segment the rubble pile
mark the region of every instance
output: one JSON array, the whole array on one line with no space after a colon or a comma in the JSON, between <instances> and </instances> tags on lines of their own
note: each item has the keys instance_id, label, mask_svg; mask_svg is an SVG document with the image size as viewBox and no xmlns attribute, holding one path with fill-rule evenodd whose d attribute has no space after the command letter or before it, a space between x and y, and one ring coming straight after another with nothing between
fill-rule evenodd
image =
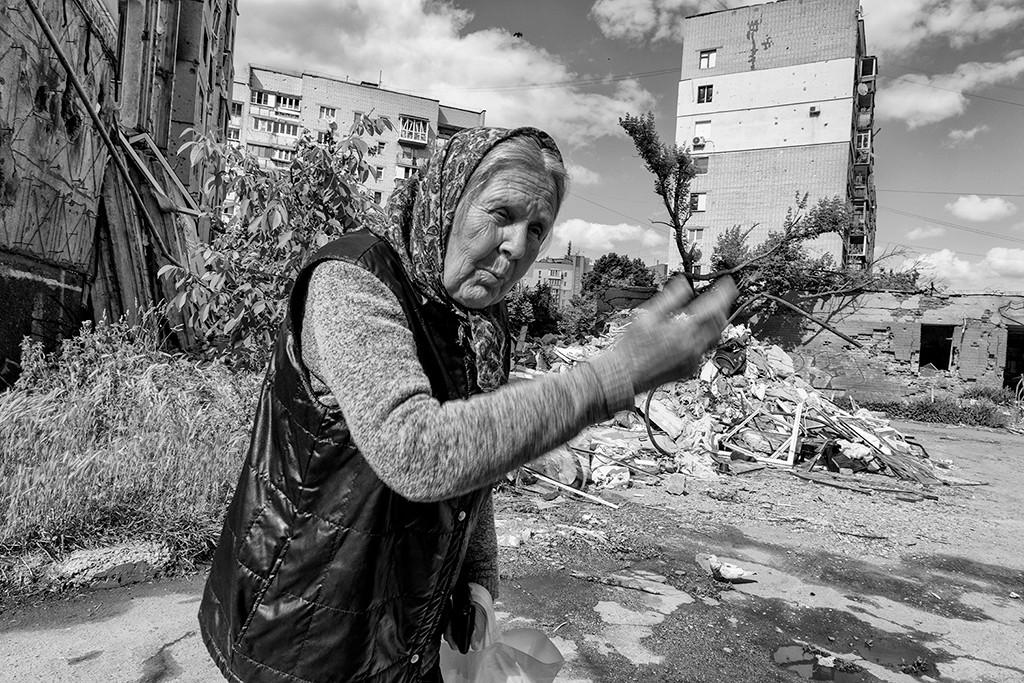
<instances>
[{"instance_id":1,"label":"rubble pile","mask_svg":"<svg viewBox=\"0 0 1024 683\"><path fill-rule=\"evenodd\" d=\"M636 412L621 412L611 421L588 428L566 445L530 466L533 470L578 488L590 482L601 488L623 488L638 478L656 478L670 473L704 479L774 467L785 468L804 479L852 490L872 491L862 485L860 473L884 474L925 486L942 483L922 446L893 428L881 415L855 407L844 409L812 387L811 378L782 348L759 341L745 326L730 326L695 378L662 386L651 394L636 397ZM512 373L515 379L528 379L547 372L561 372L594 356L615 342L632 317L625 311L612 320L607 333L581 344L560 346L540 344L525 349Z\"/></svg>"}]
</instances>

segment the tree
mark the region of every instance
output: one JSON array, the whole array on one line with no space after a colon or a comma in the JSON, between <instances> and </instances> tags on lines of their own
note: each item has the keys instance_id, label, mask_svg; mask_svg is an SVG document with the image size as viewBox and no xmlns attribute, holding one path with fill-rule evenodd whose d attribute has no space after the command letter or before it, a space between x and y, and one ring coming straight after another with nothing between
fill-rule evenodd
<instances>
[{"instance_id":1,"label":"tree","mask_svg":"<svg viewBox=\"0 0 1024 683\"><path fill-rule=\"evenodd\" d=\"M727 273L737 278L741 304L751 313L754 309L770 315L779 303L772 298L785 298L797 302L820 297L855 293L887 281L906 283L916 282L916 275L883 278L870 269L854 270L842 268L829 255L811 256L805 246L807 240L829 233L837 233L845 237L851 224L852 213L846 201L839 197L822 198L808 211L808 195L795 197L795 206L789 209L781 229L769 232L764 241L752 248L747 240L755 226L745 230L738 226L727 229L719 237L711 259L713 272L696 279L713 279ZM890 253L876 259L875 264L896 254Z\"/></svg>"},{"instance_id":2,"label":"tree","mask_svg":"<svg viewBox=\"0 0 1024 683\"><path fill-rule=\"evenodd\" d=\"M540 337L550 333L556 333L558 328L558 321L560 316L554 301L554 295L549 285L545 284L539 284L534 287L525 289L525 297L533 313L533 319L528 328L528 332L531 336Z\"/></svg>"},{"instance_id":3,"label":"tree","mask_svg":"<svg viewBox=\"0 0 1024 683\"><path fill-rule=\"evenodd\" d=\"M592 334L598 322L597 301L591 296L575 295L562 312L561 318L558 322L558 332L571 340L583 339Z\"/></svg>"},{"instance_id":4,"label":"tree","mask_svg":"<svg viewBox=\"0 0 1024 683\"><path fill-rule=\"evenodd\" d=\"M236 147L193 132L193 139L183 145L180 153L188 152L192 165L209 164L218 169L204 189L203 207L212 223L212 240L193 249L189 266L167 265L160 269L160 276L171 282L177 293L167 305L182 312L202 354L218 357L237 366L258 367L264 363L286 307L287 294L301 266L311 253L337 236L362 224L367 213L377 209L363 183L368 179L372 166L365 160L369 147L361 136L379 134L394 127L386 117L359 116L347 135L339 135L333 122L328 142L318 143L307 129L299 138L293 159L286 168L262 167L256 157ZM221 204L220 197L231 198Z\"/></svg>"},{"instance_id":5,"label":"tree","mask_svg":"<svg viewBox=\"0 0 1024 683\"><path fill-rule=\"evenodd\" d=\"M584 275L582 281L582 293L586 295L599 293L609 288L634 286L641 287L654 287L654 276L641 259L637 258L631 260L628 256L624 256L609 252L596 260L591 271Z\"/></svg>"},{"instance_id":6,"label":"tree","mask_svg":"<svg viewBox=\"0 0 1024 683\"><path fill-rule=\"evenodd\" d=\"M619 124L630 137L647 170L655 176L654 191L662 200L668 215L668 221L653 221L653 223L667 226L672 229L676 247L682 260L683 270L689 276L694 272L694 264L700 259L701 254L695 243L687 244L684 226L691 216L690 183L697 170L688 151L674 144L670 145L662 142L656 130L653 112L638 116L629 114L619 119Z\"/></svg>"},{"instance_id":7,"label":"tree","mask_svg":"<svg viewBox=\"0 0 1024 683\"><path fill-rule=\"evenodd\" d=\"M518 335L522 327L531 325L534 320L534 313L532 304L529 300L526 287L522 286L515 286L508 294L505 299L509 323L509 327L513 334Z\"/></svg>"}]
</instances>

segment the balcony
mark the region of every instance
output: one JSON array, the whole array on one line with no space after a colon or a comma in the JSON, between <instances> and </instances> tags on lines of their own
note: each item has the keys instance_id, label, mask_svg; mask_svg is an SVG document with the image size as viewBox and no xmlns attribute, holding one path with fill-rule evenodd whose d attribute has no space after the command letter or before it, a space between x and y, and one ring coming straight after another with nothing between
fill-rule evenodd
<instances>
[{"instance_id":1,"label":"balcony","mask_svg":"<svg viewBox=\"0 0 1024 683\"><path fill-rule=\"evenodd\" d=\"M400 116L399 138L400 142L413 144L419 146L424 146L428 144L429 140L429 126L427 120L403 116Z\"/></svg>"},{"instance_id":2,"label":"balcony","mask_svg":"<svg viewBox=\"0 0 1024 683\"><path fill-rule=\"evenodd\" d=\"M406 156L400 153L396 155L396 164L400 166L416 168L422 169L425 165L427 161L427 157Z\"/></svg>"}]
</instances>

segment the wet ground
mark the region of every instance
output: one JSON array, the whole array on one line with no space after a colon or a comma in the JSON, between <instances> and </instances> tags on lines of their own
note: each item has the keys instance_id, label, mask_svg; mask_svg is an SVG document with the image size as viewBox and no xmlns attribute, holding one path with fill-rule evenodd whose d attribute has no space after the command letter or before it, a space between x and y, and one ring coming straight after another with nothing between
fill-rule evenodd
<instances>
[{"instance_id":1,"label":"wet ground","mask_svg":"<svg viewBox=\"0 0 1024 683\"><path fill-rule=\"evenodd\" d=\"M926 445L935 460L950 462L957 477L990 482L986 487L943 487L937 501L906 502L886 494L867 496L800 481L781 472L761 472L690 487L689 496L669 496L661 486L641 486L607 495L623 505L618 511L563 498L551 501L506 490L497 497L503 576L498 612L503 625L532 625L550 634L566 659L559 681L960 681L1000 683L1024 680L1024 601L1011 595L1024 595L1024 438L1003 432L906 424ZM10 609L0 619L0 681L206 681L219 679L198 640L195 618L202 576L89 594ZM733 586L713 581L694 559L710 552L753 573L751 582Z\"/></svg>"}]
</instances>

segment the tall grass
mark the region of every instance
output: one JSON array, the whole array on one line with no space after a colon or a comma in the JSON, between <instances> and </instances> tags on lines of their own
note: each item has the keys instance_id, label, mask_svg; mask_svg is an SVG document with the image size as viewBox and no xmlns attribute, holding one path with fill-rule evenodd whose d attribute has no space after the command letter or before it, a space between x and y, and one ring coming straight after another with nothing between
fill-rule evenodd
<instances>
[{"instance_id":1,"label":"tall grass","mask_svg":"<svg viewBox=\"0 0 1024 683\"><path fill-rule=\"evenodd\" d=\"M216 540L223 512L240 468L259 382L255 375L230 373L223 365L196 362L160 351L157 334L153 325L130 326L120 322L86 326L78 337L65 341L58 352L44 356L39 346L27 342L23 347L23 374L13 389L0 395L0 549L9 553L40 546L56 554L75 548L135 537L165 541L179 561L188 563L205 555Z\"/></svg>"}]
</instances>

